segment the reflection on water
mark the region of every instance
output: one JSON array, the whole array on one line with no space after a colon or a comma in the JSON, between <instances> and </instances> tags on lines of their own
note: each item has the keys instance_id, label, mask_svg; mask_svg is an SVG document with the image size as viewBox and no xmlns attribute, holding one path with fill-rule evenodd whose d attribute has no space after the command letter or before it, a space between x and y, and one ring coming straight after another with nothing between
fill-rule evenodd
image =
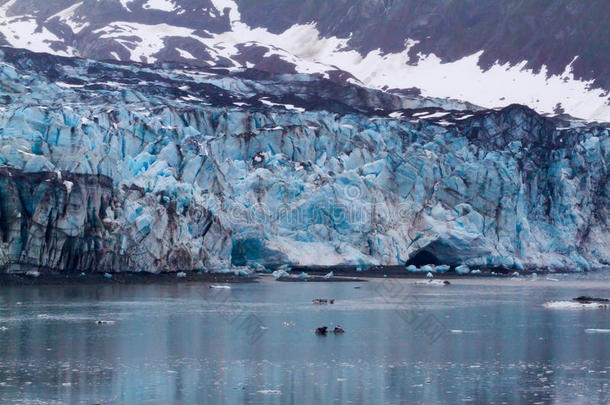
<instances>
[{"instance_id":1,"label":"reflection on water","mask_svg":"<svg viewBox=\"0 0 610 405\"><path fill-rule=\"evenodd\" d=\"M233 285L231 289L211 289L204 284L7 287L0 289L0 395L3 403L226 403L354 403L607 403L610 399L610 333L586 333L585 329L610 329L609 310L548 310L541 305L547 301L568 299L577 295L609 295L609 281L561 281L557 282L496 280L470 281L462 279L449 286L421 286L407 280L398 281L400 295L379 287L388 280L374 280L368 283L282 283L266 280L257 284ZM320 325L333 326L339 324L348 332L342 335L317 336L312 331ZM418 322L431 316L443 329L435 340ZM312 298L336 298L335 305L312 305ZM114 321L98 325L97 320Z\"/></svg>"}]
</instances>

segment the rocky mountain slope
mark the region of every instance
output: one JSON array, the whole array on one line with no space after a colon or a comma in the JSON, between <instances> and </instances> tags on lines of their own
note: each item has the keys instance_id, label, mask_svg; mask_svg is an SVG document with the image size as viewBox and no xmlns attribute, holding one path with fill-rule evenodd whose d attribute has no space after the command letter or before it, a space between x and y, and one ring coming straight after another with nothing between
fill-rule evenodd
<instances>
[{"instance_id":1,"label":"rocky mountain slope","mask_svg":"<svg viewBox=\"0 0 610 405\"><path fill-rule=\"evenodd\" d=\"M608 125L542 116L524 106L512 105L502 109L482 109L466 103L388 93L306 74L273 74L251 69L219 69L172 63L149 65L101 62L4 48L0 49L0 268L6 272L21 272L33 268L70 272L93 271L130 271L227 270L233 265L275 265L396 264L426 260L444 264L515 268L531 266L575 270L610 264L609 193L610 138Z\"/></svg>"},{"instance_id":2,"label":"rocky mountain slope","mask_svg":"<svg viewBox=\"0 0 610 405\"><path fill-rule=\"evenodd\" d=\"M0 0L0 44L36 51L106 60L145 62L173 61L228 68L251 67L273 73L311 73L342 82L354 82L373 88L432 97L460 99L489 108L519 103L546 114L564 113L590 120L610 121L610 31L610 14L607 1L593 0L587 2L523 0L498 1L494 0L400 0L302 0L57 0L46 2L35 0Z\"/></svg>"}]
</instances>

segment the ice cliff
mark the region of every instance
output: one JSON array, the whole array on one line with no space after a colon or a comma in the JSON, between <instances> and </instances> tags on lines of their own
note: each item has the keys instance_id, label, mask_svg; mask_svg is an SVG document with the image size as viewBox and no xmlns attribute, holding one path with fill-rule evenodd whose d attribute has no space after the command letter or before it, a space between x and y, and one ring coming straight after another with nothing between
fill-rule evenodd
<instances>
[{"instance_id":1,"label":"ice cliff","mask_svg":"<svg viewBox=\"0 0 610 405\"><path fill-rule=\"evenodd\" d=\"M4 48L0 50L0 265L3 272L23 272L32 268L69 272L225 270L232 266L297 264L306 265L429 263L512 268L535 267L583 270L610 264L609 193L610 138L607 124L588 123L564 117L544 117L523 106L513 105L500 110L486 110L455 101L393 95L308 75L271 75L252 70L205 69L176 64L141 65L104 63Z\"/></svg>"}]
</instances>

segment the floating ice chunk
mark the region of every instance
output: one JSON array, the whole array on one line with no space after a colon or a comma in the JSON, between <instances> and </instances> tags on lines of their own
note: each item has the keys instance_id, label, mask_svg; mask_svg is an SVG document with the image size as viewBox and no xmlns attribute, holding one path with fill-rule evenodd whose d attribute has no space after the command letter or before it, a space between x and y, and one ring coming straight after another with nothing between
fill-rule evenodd
<instances>
[{"instance_id":1,"label":"floating ice chunk","mask_svg":"<svg viewBox=\"0 0 610 405\"><path fill-rule=\"evenodd\" d=\"M104 277L108 279L111 279L112 277L112 275L108 273L104 273Z\"/></svg>"},{"instance_id":2,"label":"floating ice chunk","mask_svg":"<svg viewBox=\"0 0 610 405\"><path fill-rule=\"evenodd\" d=\"M448 265L438 265L440 266L435 266L434 271L437 273L443 273L447 272L450 268L450 266Z\"/></svg>"},{"instance_id":3,"label":"floating ice chunk","mask_svg":"<svg viewBox=\"0 0 610 405\"><path fill-rule=\"evenodd\" d=\"M463 275L471 273L470 272L470 268L466 265L459 265L461 266L457 266L455 270L457 274ZM473 273L474 275L474 272Z\"/></svg>"},{"instance_id":4,"label":"floating ice chunk","mask_svg":"<svg viewBox=\"0 0 610 405\"><path fill-rule=\"evenodd\" d=\"M185 272L178 272L176 275L177 278L185 278L187 276Z\"/></svg>"},{"instance_id":5,"label":"floating ice chunk","mask_svg":"<svg viewBox=\"0 0 610 405\"><path fill-rule=\"evenodd\" d=\"M309 278L309 277L308 273L302 272L302 273L296 276L295 278L300 279L305 279Z\"/></svg>"},{"instance_id":6,"label":"floating ice chunk","mask_svg":"<svg viewBox=\"0 0 610 405\"><path fill-rule=\"evenodd\" d=\"M289 277L289 273L284 270L280 269L279 270L273 271L272 276L276 279L278 279L282 277Z\"/></svg>"},{"instance_id":7,"label":"floating ice chunk","mask_svg":"<svg viewBox=\"0 0 610 405\"><path fill-rule=\"evenodd\" d=\"M427 280L425 281L419 281L415 282L415 284L420 285L439 286L443 286L448 285L448 282L447 282L443 280Z\"/></svg>"},{"instance_id":8,"label":"floating ice chunk","mask_svg":"<svg viewBox=\"0 0 610 405\"><path fill-rule=\"evenodd\" d=\"M432 278L435 276L430 272L428 272L426 276L428 278Z\"/></svg>"},{"instance_id":9,"label":"floating ice chunk","mask_svg":"<svg viewBox=\"0 0 610 405\"><path fill-rule=\"evenodd\" d=\"M225 285L210 285L209 288L218 289L231 289L231 286Z\"/></svg>"},{"instance_id":10,"label":"floating ice chunk","mask_svg":"<svg viewBox=\"0 0 610 405\"><path fill-rule=\"evenodd\" d=\"M246 266L242 266L235 269L234 269L233 273L237 276L248 276L252 274L252 270Z\"/></svg>"},{"instance_id":11,"label":"floating ice chunk","mask_svg":"<svg viewBox=\"0 0 610 405\"><path fill-rule=\"evenodd\" d=\"M585 329L585 333L610 333L610 329Z\"/></svg>"},{"instance_id":12,"label":"floating ice chunk","mask_svg":"<svg viewBox=\"0 0 610 405\"><path fill-rule=\"evenodd\" d=\"M425 272L432 272L434 271L434 267L430 265L425 265L421 267L420 266L420 271Z\"/></svg>"},{"instance_id":13,"label":"floating ice chunk","mask_svg":"<svg viewBox=\"0 0 610 405\"><path fill-rule=\"evenodd\" d=\"M30 277L37 278L40 276L40 272L39 272L35 270L30 270L26 272L26 276Z\"/></svg>"},{"instance_id":14,"label":"floating ice chunk","mask_svg":"<svg viewBox=\"0 0 610 405\"><path fill-rule=\"evenodd\" d=\"M569 310L580 309L605 309L609 308L609 304L600 303L598 302L582 303L574 301L553 301L549 302L543 303L543 307L550 309L565 309Z\"/></svg>"},{"instance_id":15,"label":"floating ice chunk","mask_svg":"<svg viewBox=\"0 0 610 405\"><path fill-rule=\"evenodd\" d=\"M332 271L328 273L324 276L322 277L325 279L332 279L330 278L334 277L334 272Z\"/></svg>"},{"instance_id":16,"label":"floating ice chunk","mask_svg":"<svg viewBox=\"0 0 610 405\"><path fill-rule=\"evenodd\" d=\"M262 390L256 391L259 393L265 395L280 395L281 393L281 391L277 390L271 390L267 389L269 390Z\"/></svg>"},{"instance_id":17,"label":"floating ice chunk","mask_svg":"<svg viewBox=\"0 0 610 405\"><path fill-rule=\"evenodd\" d=\"M255 273L256 272L268 273L271 271L268 269L263 265L259 263L256 263L254 266Z\"/></svg>"},{"instance_id":18,"label":"floating ice chunk","mask_svg":"<svg viewBox=\"0 0 610 405\"><path fill-rule=\"evenodd\" d=\"M414 265L410 265L406 267L407 271L411 272L415 272L419 271L417 267Z\"/></svg>"},{"instance_id":19,"label":"floating ice chunk","mask_svg":"<svg viewBox=\"0 0 610 405\"><path fill-rule=\"evenodd\" d=\"M114 322L116 321L108 320L97 320L94 322L98 325L108 325L116 323Z\"/></svg>"},{"instance_id":20,"label":"floating ice chunk","mask_svg":"<svg viewBox=\"0 0 610 405\"><path fill-rule=\"evenodd\" d=\"M472 269L471 274L481 274L481 270L477 269L473 270Z\"/></svg>"}]
</instances>

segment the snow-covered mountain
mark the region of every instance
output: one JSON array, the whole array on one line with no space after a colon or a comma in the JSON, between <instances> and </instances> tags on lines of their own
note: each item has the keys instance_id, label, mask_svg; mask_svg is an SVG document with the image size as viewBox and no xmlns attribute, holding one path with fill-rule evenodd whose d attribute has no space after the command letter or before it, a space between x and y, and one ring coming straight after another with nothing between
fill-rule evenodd
<instances>
[{"instance_id":1,"label":"snow-covered mountain","mask_svg":"<svg viewBox=\"0 0 610 405\"><path fill-rule=\"evenodd\" d=\"M528 267L578 270L610 264L610 172L610 139L609 126L565 118L541 116L525 106L512 105L502 109L482 109L466 103L385 92L306 74L271 74L252 69L219 69L172 63L154 65L102 62L4 48L0 50L0 271L21 272L34 268L61 271L135 271L224 270L239 266L435 263L516 269Z\"/></svg>"},{"instance_id":2,"label":"snow-covered mountain","mask_svg":"<svg viewBox=\"0 0 610 405\"><path fill-rule=\"evenodd\" d=\"M0 44L61 55L149 63L164 61L188 62L202 66L249 67L273 73L313 73L341 82L351 82L396 93L419 94L430 97L459 99L488 108L520 103L546 114L564 113L590 120L610 121L610 32L610 11L607 1L480 0L449 1L387 0L107 0L0 0Z\"/></svg>"}]
</instances>

